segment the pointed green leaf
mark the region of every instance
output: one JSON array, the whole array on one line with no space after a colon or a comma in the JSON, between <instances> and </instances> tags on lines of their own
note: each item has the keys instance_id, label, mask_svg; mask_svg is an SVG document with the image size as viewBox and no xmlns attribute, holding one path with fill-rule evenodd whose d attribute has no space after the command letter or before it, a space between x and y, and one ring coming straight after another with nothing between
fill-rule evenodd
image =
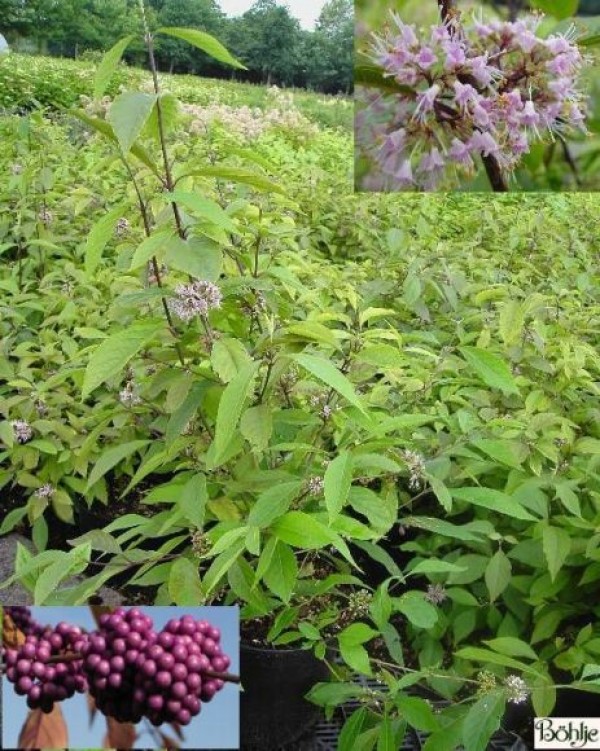
<instances>
[{"instance_id":1,"label":"pointed green leaf","mask_svg":"<svg viewBox=\"0 0 600 751\"><path fill-rule=\"evenodd\" d=\"M571 538L568 532L564 529L559 527L545 526L542 533L542 542L544 554L552 581L554 581L558 572L562 567L571 550Z\"/></svg>"},{"instance_id":2,"label":"pointed green leaf","mask_svg":"<svg viewBox=\"0 0 600 751\"><path fill-rule=\"evenodd\" d=\"M246 70L245 66L234 58L224 46L214 37L204 32L195 29L175 27L162 27L156 30L156 34L163 34L183 40L194 46L220 62L227 64L235 68Z\"/></svg>"},{"instance_id":3,"label":"pointed green leaf","mask_svg":"<svg viewBox=\"0 0 600 751\"><path fill-rule=\"evenodd\" d=\"M175 236L167 243L164 258L166 264L172 268L190 275L198 280L216 282L221 274L223 263L223 252L215 242L207 238L191 237L185 240Z\"/></svg>"},{"instance_id":4,"label":"pointed green leaf","mask_svg":"<svg viewBox=\"0 0 600 751\"><path fill-rule=\"evenodd\" d=\"M206 476L202 474L196 474L185 484L179 498L179 507L186 519L198 529L202 529L204 524L205 509L208 498Z\"/></svg>"},{"instance_id":5,"label":"pointed green leaf","mask_svg":"<svg viewBox=\"0 0 600 751\"><path fill-rule=\"evenodd\" d=\"M470 346L466 346L458 348L466 361L480 378L491 388L500 390L506 394L519 394L519 391L510 369L506 362L498 356L486 350Z\"/></svg>"},{"instance_id":6,"label":"pointed green leaf","mask_svg":"<svg viewBox=\"0 0 600 751\"><path fill-rule=\"evenodd\" d=\"M124 459L148 444L152 441L148 440L137 440L116 446L102 453L95 465L89 477L86 489L86 492L92 486L111 469Z\"/></svg>"},{"instance_id":7,"label":"pointed green leaf","mask_svg":"<svg viewBox=\"0 0 600 751\"><path fill-rule=\"evenodd\" d=\"M185 175L189 176L212 177L238 183L247 184L259 190L269 192L274 192L285 195L285 192L283 188L262 175L257 173L238 168L226 166L208 166L200 169L195 169Z\"/></svg>"},{"instance_id":8,"label":"pointed green leaf","mask_svg":"<svg viewBox=\"0 0 600 751\"><path fill-rule=\"evenodd\" d=\"M221 207L218 203L194 193L179 191L175 191L172 193L166 194L166 198L171 201L182 204L200 217L209 221L228 232L236 234L240 234L238 228L231 218Z\"/></svg>"},{"instance_id":9,"label":"pointed green leaf","mask_svg":"<svg viewBox=\"0 0 600 751\"><path fill-rule=\"evenodd\" d=\"M529 521L535 521L535 518L527 511L512 497L502 492L493 489L474 487L468 488L451 488L451 494L455 499L463 501L492 510L498 513L514 517L514 518Z\"/></svg>"},{"instance_id":10,"label":"pointed green leaf","mask_svg":"<svg viewBox=\"0 0 600 751\"><path fill-rule=\"evenodd\" d=\"M330 521L332 521L341 511L347 501L352 481L353 460L351 453L343 451L334 460L330 462L325 473L324 480L324 493L326 506L329 514Z\"/></svg>"},{"instance_id":11,"label":"pointed green leaf","mask_svg":"<svg viewBox=\"0 0 600 751\"><path fill-rule=\"evenodd\" d=\"M278 484L265 490L258 498L251 510L248 516L248 524L252 526L261 527L268 527L276 519L286 513L292 500L299 495L303 483L300 479L289 482Z\"/></svg>"},{"instance_id":12,"label":"pointed green leaf","mask_svg":"<svg viewBox=\"0 0 600 751\"><path fill-rule=\"evenodd\" d=\"M142 323L137 323L124 330L110 336L102 342L93 352L85 372L82 389L82 398L84 399L96 388L105 381L119 374L132 357L136 354L164 328L164 321L147 321Z\"/></svg>"},{"instance_id":13,"label":"pointed green leaf","mask_svg":"<svg viewBox=\"0 0 600 751\"><path fill-rule=\"evenodd\" d=\"M174 235L174 229L164 229L156 232L145 238L135 250L130 266L130 272L144 266L155 256L161 260L168 245Z\"/></svg>"},{"instance_id":14,"label":"pointed green leaf","mask_svg":"<svg viewBox=\"0 0 600 751\"><path fill-rule=\"evenodd\" d=\"M125 50L134 39L134 35L129 35L116 43L104 56L96 72L94 84L94 98L99 99L103 96L118 65Z\"/></svg>"},{"instance_id":15,"label":"pointed green leaf","mask_svg":"<svg viewBox=\"0 0 600 751\"><path fill-rule=\"evenodd\" d=\"M502 550L498 550L490 560L486 568L484 576L487 588L490 595L490 601L494 602L497 598L506 588L509 585L512 573L512 567L510 561Z\"/></svg>"},{"instance_id":16,"label":"pointed green leaf","mask_svg":"<svg viewBox=\"0 0 600 751\"><path fill-rule=\"evenodd\" d=\"M289 602L291 596L298 577L298 565L295 556L290 547L278 540L273 551L269 566L264 575L264 581L268 588L280 598L285 603Z\"/></svg>"},{"instance_id":17,"label":"pointed green leaf","mask_svg":"<svg viewBox=\"0 0 600 751\"><path fill-rule=\"evenodd\" d=\"M178 558L173 564L171 568L168 583L168 588L169 594L175 604L181 606L197 606L204 601L204 596L198 572L198 565L193 563L186 558Z\"/></svg>"},{"instance_id":18,"label":"pointed green leaf","mask_svg":"<svg viewBox=\"0 0 600 751\"><path fill-rule=\"evenodd\" d=\"M350 403L359 409L363 414L367 414L365 409L362 404L351 383L330 361L322 357L300 353L291 357L302 367L310 373L342 396Z\"/></svg>"},{"instance_id":19,"label":"pointed green leaf","mask_svg":"<svg viewBox=\"0 0 600 751\"><path fill-rule=\"evenodd\" d=\"M235 433L245 403L255 379L258 363L252 362L241 370L225 389L220 400L216 422L215 437L215 454L214 461L216 467Z\"/></svg>"},{"instance_id":20,"label":"pointed green leaf","mask_svg":"<svg viewBox=\"0 0 600 751\"><path fill-rule=\"evenodd\" d=\"M505 709L506 699L503 691L487 693L471 706L464 720L463 734L464 751L486 751L491 738L498 729Z\"/></svg>"},{"instance_id":21,"label":"pointed green leaf","mask_svg":"<svg viewBox=\"0 0 600 751\"><path fill-rule=\"evenodd\" d=\"M237 339L227 338L221 338L216 341L213 346L210 357L212 367L216 374L224 383L228 383L246 366L251 362L251 358L246 348L242 342Z\"/></svg>"},{"instance_id":22,"label":"pointed green leaf","mask_svg":"<svg viewBox=\"0 0 600 751\"><path fill-rule=\"evenodd\" d=\"M257 450L262 451L267 448L273 431L272 410L267 404L261 404L247 409L243 414L240 423L240 430L245 439Z\"/></svg>"},{"instance_id":23,"label":"pointed green leaf","mask_svg":"<svg viewBox=\"0 0 600 751\"><path fill-rule=\"evenodd\" d=\"M119 142L114 130L110 123L105 120L88 115L84 110L72 109L70 113L91 128L107 138L117 146ZM148 152L139 144L134 144L131 149L131 154L133 155L146 166L162 181L162 176L156 164Z\"/></svg>"},{"instance_id":24,"label":"pointed green leaf","mask_svg":"<svg viewBox=\"0 0 600 751\"><path fill-rule=\"evenodd\" d=\"M156 95L139 92L126 92L116 97L112 104L107 118L112 127L123 152L128 153L137 139L154 108L157 99Z\"/></svg>"},{"instance_id":25,"label":"pointed green leaf","mask_svg":"<svg viewBox=\"0 0 600 751\"><path fill-rule=\"evenodd\" d=\"M84 250L84 265L86 273L89 277L93 274L101 260L102 253L108 242L114 237L114 233L116 222L123 214L123 207L117 206L103 216L92 228L87 238Z\"/></svg>"}]
</instances>

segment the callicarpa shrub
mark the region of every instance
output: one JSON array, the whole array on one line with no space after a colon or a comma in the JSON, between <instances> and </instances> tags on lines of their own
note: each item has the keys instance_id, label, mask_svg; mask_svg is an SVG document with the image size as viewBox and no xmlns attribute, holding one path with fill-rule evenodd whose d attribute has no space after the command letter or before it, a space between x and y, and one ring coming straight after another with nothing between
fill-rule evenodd
<instances>
[{"instance_id":1,"label":"callicarpa shrub","mask_svg":"<svg viewBox=\"0 0 600 751\"><path fill-rule=\"evenodd\" d=\"M585 97L578 88L578 79L585 60L572 38L572 30L564 35L555 34L543 39L535 35L541 15L514 22L473 20L470 25L463 25L454 13L424 33L392 12L390 25L381 33L372 33L367 58L382 70L384 79L392 81L391 91L360 87L359 100L363 106L357 114L356 124L357 148L370 160L371 168L360 187L367 190L433 190L456 186L460 178L474 176L478 158L492 159L502 175L510 175L534 141L559 138L576 129L585 131Z\"/></svg>"}]
</instances>

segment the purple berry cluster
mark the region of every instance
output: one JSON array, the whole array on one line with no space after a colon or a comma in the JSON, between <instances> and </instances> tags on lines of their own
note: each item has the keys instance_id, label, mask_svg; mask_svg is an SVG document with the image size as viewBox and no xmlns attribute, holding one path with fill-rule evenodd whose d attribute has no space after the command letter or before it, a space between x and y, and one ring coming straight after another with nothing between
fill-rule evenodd
<instances>
[{"instance_id":1,"label":"purple berry cluster","mask_svg":"<svg viewBox=\"0 0 600 751\"><path fill-rule=\"evenodd\" d=\"M54 659L69 654L80 654L87 639L79 627L62 622L55 627L45 627L40 633L30 633L23 644L16 648L3 648L4 658L7 666L6 675L9 681L15 685L15 690L18 695L27 696L27 704L32 709L40 708L45 713L51 712L55 702L71 698L76 692L83 693L87 687L87 682L82 673L82 660Z\"/></svg>"},{"instance_id":2,"label":"purple berry cluster","mask_svg":"<svg viewBox=\"0 0 600 751\"><path fill-rule=\"evenodd\" d=\"M454 16L423 34L392 12L390 26L382 35L374 34L367 55L382 69L383 75L405 88L404 92L390 93L361 87L360 98L364 105L357 115L356 126L357 148L372 166L360 187L367 190L434 190L453 186L461 175L473 175L476 157L494 157L503 173L509 174L529 150L532 142L562 135L572 129L585 130L585 98L577 88L580 71L584 61L578 48L567 35L554 34L542 39L534 34L540 17L512 22L476 20L466 27Z\"/></svg>"},{"instance_id":3,"label":"purple berry cluster","mask_svg":"<svg viewBox=\"0 0 600 751\"><path fill-rule=\"evenodd\" d=\"M126 611L121 608L112 613L101 616L99 630L90 634L84 649L84 670L89 686L89 690L101 711L121 722L139 722L145 715L155 727L165 722L175 722L186 726L201 709L201 703L210 701L224 685L223 680L207 677L206 671L224 672L229 667L230 661L220 648L220 631L205 621L197 621L190 615L169 621L163 631L157 633L153 628L153 621L136 607Z\"/></svg>"}]
</instances>

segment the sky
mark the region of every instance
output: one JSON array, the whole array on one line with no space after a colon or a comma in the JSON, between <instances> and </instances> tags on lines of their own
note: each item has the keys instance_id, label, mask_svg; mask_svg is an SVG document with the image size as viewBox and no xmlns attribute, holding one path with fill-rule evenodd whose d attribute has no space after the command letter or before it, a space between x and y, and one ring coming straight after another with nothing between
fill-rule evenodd
<instances>
[{"instance_id":1,"label":"sky","mask_svg":"<svg viewBox=\"0 0 600 751\"><path fill-rule=\"evenodd\" d=\"M228 682L211 702L203 705L200 713L184 729L185 741L180 741L181 748L210 749L239 749L239 686ZM169 619L189 613L198 619L205 619L222 630L221 643L224 651L232 660L230 672L239 674L239 611L237 607L141 607L142 611L153 617L155 630L161 630ZM70 748L94 749L101 748L106 726L104 717L98 712L91 728L85 695L76 694L73 698L62 702L62 710L69 730ZM7 679L3 678L2 704L3 716L3 735L1 747L5 749L18 749L18 736L28 710L25 697L18 696L13 690ZM31 607L32 613L38 622L55 625L62 620L74 623L93 631L96 627L88 607ZM156 746L147 734L143 734L134 748L152 748ZM169 725L163 725L165 732L173 734ZM143 721L138 728L146 727Z\"/></svg>"},{"instance_id":2,"label":"sky","mask_svg":"<svg viewBox=\"0 0 600 751\"><path fill-rule=\"evenodd\" d=\"M283 5L287 5L291 15L299 20L302 27L310 30L314 29L315 23L319 16L321 11L327 0L282 0L276 4ZM255 4L255 0L218 0L222 10L229 16L234 16L241 15L248 10Z\"/></svg>"}]
</instances>

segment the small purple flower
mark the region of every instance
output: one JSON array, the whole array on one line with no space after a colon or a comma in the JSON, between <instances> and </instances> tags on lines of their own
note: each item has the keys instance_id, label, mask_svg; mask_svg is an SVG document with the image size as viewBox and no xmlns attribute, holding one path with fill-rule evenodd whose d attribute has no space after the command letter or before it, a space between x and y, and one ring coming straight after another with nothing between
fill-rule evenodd
<instances>
[{"instance_id":1,"label":"small purple flower","mask_svg":"<svg viewBox=\"0 0 600 751\"><path fill-rule=\"evenodd\" d=\"M464 65L466 61L466 55L462 44L458 42L453 41L446 45L446 50L445 67L447 71L452 71Z\"/></svg>"},{"instance_id":2,"label":"small purple flower","mask_svg":"<svg viewBox=\"0 0 600 751\"><path fill-rule=\"evenodd\" d=\"M445 165L445 162L438 148L434 147L428 152L423 155L419 163L419 171L422 172L434 172L432 171L443 169Z\"/></svg>"},{"instance_id":3,"label":"small purple flower","mask_svg":"<svg viewBox=\"0 0 600 751\"><path fill-rule=\"evenodd\" d=\"M323 477L318 476L314 476L309 479L307 487L308 491L310 495L319 495L323 492L324 488L324 481Z\"/></svg>"},{"instance_id":4,"label":"small purple flower","mask_svg":"<svg viewBox=\"0 0 600 751\"><path fill-rule=\"evenodd\" d=\"M428 69L437 62L437 57L429 47L423 47L420 51L416 57L416 61L419 66L424 69Z\"/></svg>"},{"instance_id":5,"label":"small purple flower","mask_svg":"<svg viewBox=\"0 0 600 751\"><path fill-rule=\"evenodd\" d=\"M475 131L470 140L471 148L479 152L484 156L488 156L492 154L496 154L499 150L499 146L489 132Z\"/></svg>"},{"instance_id":6,"label":"small purple flower","mask_svg":"<svg viewBox=\"0 0 600 751\"><path fill-rule=\"evenodd\" d=\"M479 101L480 96L474 87L469 84L464 84L457 80L452 84L455 92L455 102L462 108L466 107L469 103Z\"/></svg>"},{"instance_id":7,"label":"small purple flower","mask_svg":"<svg viewBox=\"0 0 600 751\"><path fill-rule=\"evenodd\" d=\"M38 498L47 499L51 498L55 493L55 489L50 483L46 483L39 488L34 492L34 496Z\"/></svg>"},{"instance_id":8,"label":"small purple flower","mask_svg":"<svg viewBox=\"0 0 600 751\"><path fill-rule=\"evenodd\" d=\"M182 284L175 287L176 298L170 301L170 307L174 314L186 322L191 320L197 316L205 317L211 309L220 308L222 300L222 294L219 287L208 281L197 281L186 285Z\"/></svg>"},{"instance_id":9,"label":"small purple flower","mask_svg":"<svg viewBox=\"0 0 600 751\"><path fill-rule=\"evenodd\" d=\"M33 430L27 421L19 419L11 422L12 427L15 440L21 444L27 443L33 437Z\"/></svg>"},{"instance_id":10,"label":"small purple flower","mask_svg":"<svg viewBox=\"0 0 600 751\"><path fill-rule=\"evenodd\" d=\"M434 84L423 92L419 94L417 98L418 102L417 107L415 110L414 116L421 119L429 112L433 109L435 100L440 92L440 85Z\"/></svg>"}]
</instances>

